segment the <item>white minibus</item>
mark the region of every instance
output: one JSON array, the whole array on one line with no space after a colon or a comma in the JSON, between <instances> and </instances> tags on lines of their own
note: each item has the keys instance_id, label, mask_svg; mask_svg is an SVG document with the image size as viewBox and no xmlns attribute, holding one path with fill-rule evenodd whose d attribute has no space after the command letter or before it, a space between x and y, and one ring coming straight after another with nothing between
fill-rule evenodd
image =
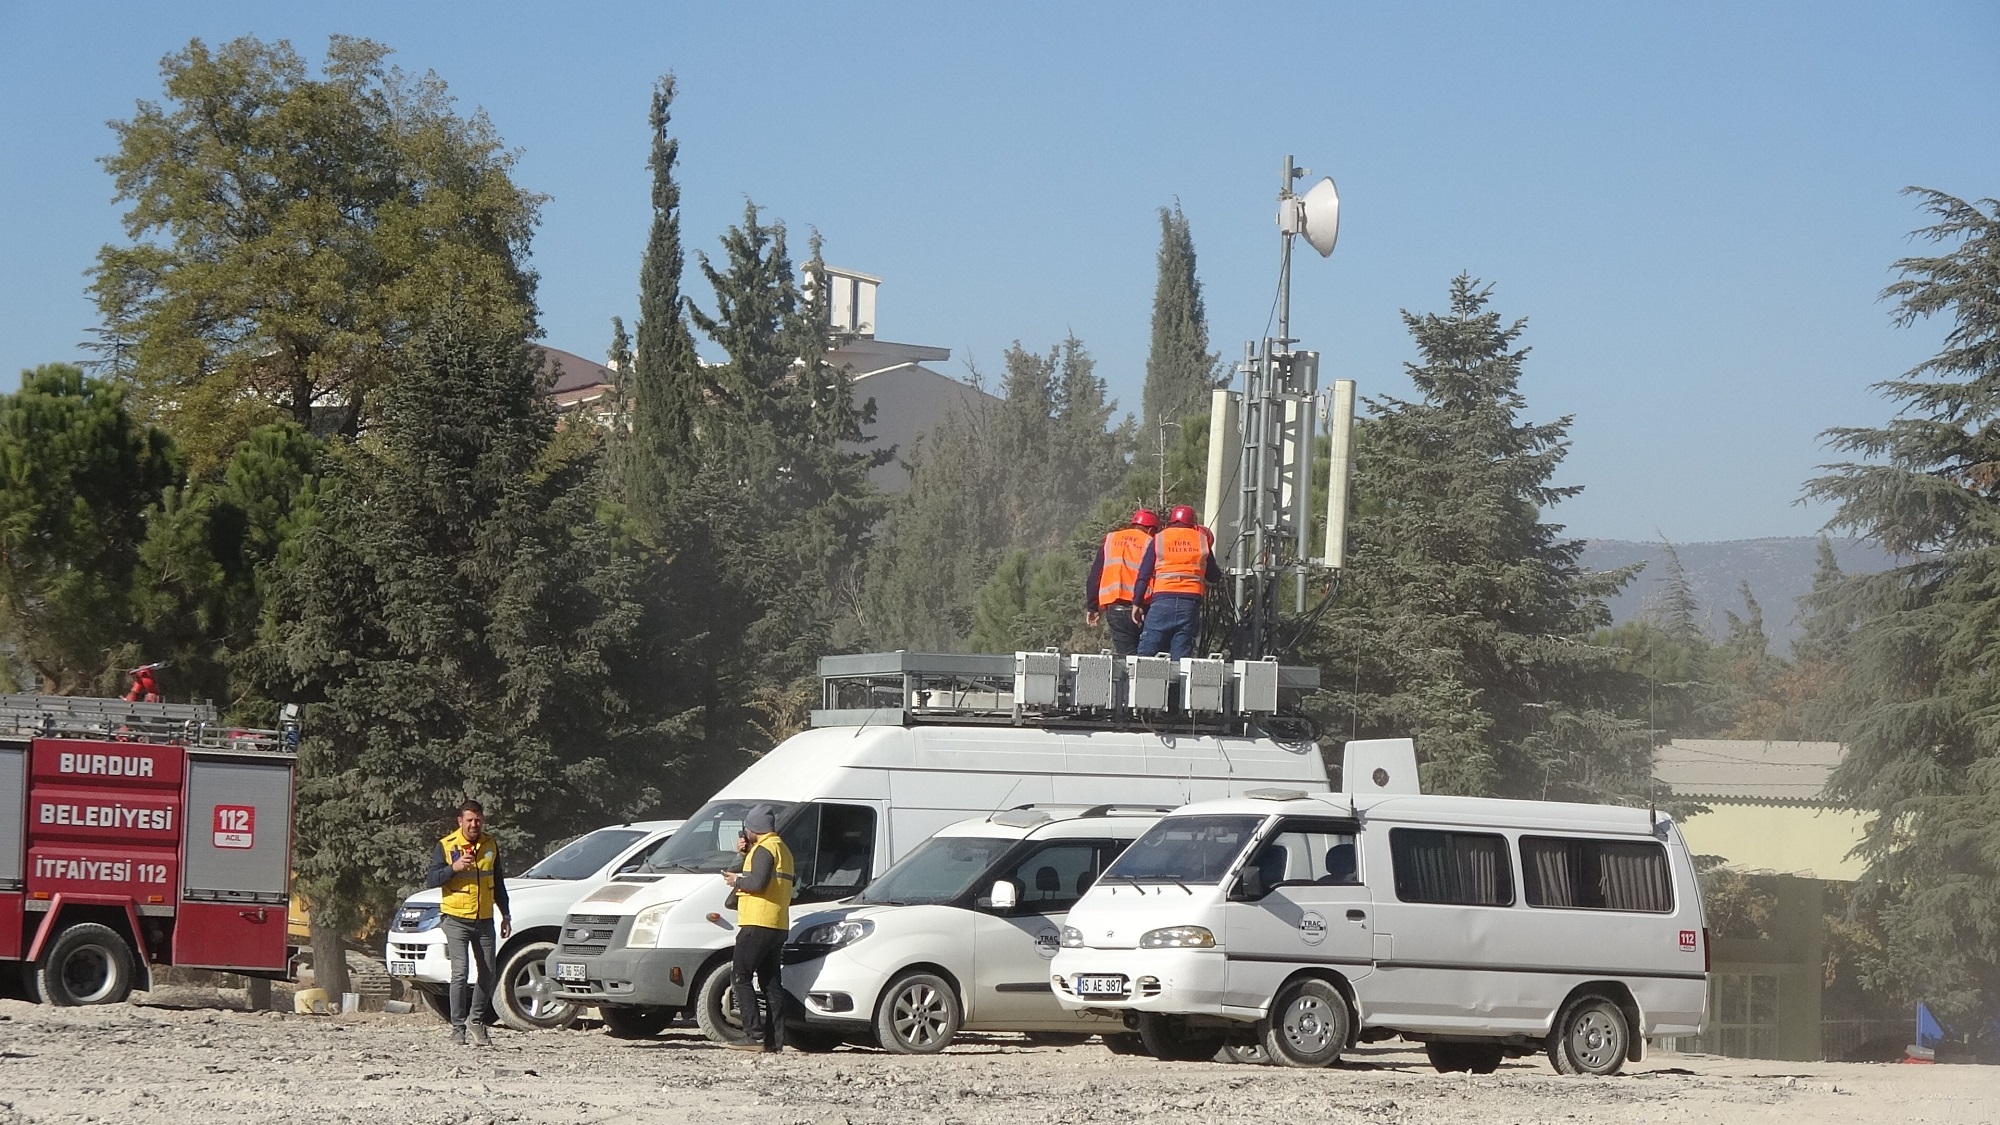
<instances>
[{"instance_id":1,"label":"white minibus","mask_svg":"<svg viewBox=\"0 0 2000 1125\"><path fill-rule=\"evenodd\" d=\"M1126 850L1071 912L1050 977L1059 1003L1074 1010L1122 1014L1161 1058L1206 1059L1226 1044L1258 1045L1275 1063L1327 1066L1353 1043L1400 1037L1423 1043L1438 1070L1492 1072L1502 1059L1546 1051L1559 1073L1611 1074L1641 1057L1644 1038L1698 1034L1705 1014L1709 949L1702 904L1687 847L1672 820L1649 809L1393 793L1309 793L1277 790L1179 808Z\"/></svg>"}]
</instances>

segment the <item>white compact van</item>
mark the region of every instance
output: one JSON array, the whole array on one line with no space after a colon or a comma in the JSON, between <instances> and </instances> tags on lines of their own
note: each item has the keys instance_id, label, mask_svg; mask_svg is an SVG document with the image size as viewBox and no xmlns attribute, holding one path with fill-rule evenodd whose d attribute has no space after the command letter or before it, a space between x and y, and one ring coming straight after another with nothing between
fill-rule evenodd
<instances>
[{"instance_id":1,"label":"white compact van","mask_svg":"<svg viewBox=\"0 0 2000 1125\"><path fill-rule=\"evenodd\" d=\"M797 917L784 956L783 985L791 997L786 1044L803 1049L829 1049L842 1041L872 1042L894 1053L931 1053L944 1049L961 1030L1083 1035L1103 1031L1129 1038L1119 1019L1059 1007L1047 977L1067 913L1112 861L1168 809L1106 805L1089 808L1055 806L1015 808L949 825L899 860L858 895L833 908Z\"/></svg>"},{"instance_id":2,"label":"white compact van","mask_svg":"<svg viewBox=\"0 0 2000 1125\"><path fill-rule=\"evenodd\" d=\"M1257 1044L1277 1063L1328 1066L1352 1043L1396 1036L1423 1042L1438 1070L1490 1072L1505 1058L1545 1050L1560 1073L1610 1074L1641 1055L1644 1037L1698 1034L1705 1014L1709 946L1698 887L1686 845L1672 821L1647 809L1391 793L1272 792L1190 805L1162 819L1116 861L1072 910L1050 977L1058 1000L1068 1009L1127 1015L1151 1052L1163 1058L1208 1058L1227 1043Z\"/></svg>"},{"instance_id":3,"label":"white compact van","mask_svg":"<svg viewBox=\"0 0 2000 1125\"><path fill-rule=\"evenodd\" d=\"M550 962L561 1000L598 1006L614 1036L650 1036L689 1010L710 1034L726 1038L728 973L736 926L719 873L742 863L734 845L744 816L755 804L773 804L798 870L795 908L846 898L947 824L1023 804L1134 804L1174 806L1279 784L1309 791L1329 788L1316 746L1241 735L1031 727L887 724L821 727L802 732L771 750L723 788L634 873L617 876L576 900Z\"/></svg>"},{"instance_id":4,"label":"white compact van","mask_svg":"<svg viewBox=\"0 0 2000 1125\"><path fill-rule=\"evenodd\" d=\"M578 896L620 871L633 871L682 824L678 820L627 823L596 829L570 842L505 882L512 912L513 935L496 949L497 986L493 992L494 1013L507 1025L522 1032L567 1027L578 1016L578 1005L558 999L546 969L546 957L554 948L570 906ZM412 980L421 1002L441 1018L449 1015L450 966L440 918L441 888L428 888L408 896L393 919L385 950L388 973ZM477 964L468 962L468 979L477 980Z\"/></svg>"}]
</instances>

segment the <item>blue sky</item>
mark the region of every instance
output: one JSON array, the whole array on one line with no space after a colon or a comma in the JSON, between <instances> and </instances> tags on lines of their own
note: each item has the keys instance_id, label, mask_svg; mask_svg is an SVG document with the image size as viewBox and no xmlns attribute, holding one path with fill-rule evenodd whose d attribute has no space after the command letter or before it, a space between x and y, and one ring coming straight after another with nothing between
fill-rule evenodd
<instances>
[{"instance_id":1,"label":"blue sky","mask_svg":"<svg viewBox=\"0 0 2000 1125\"><path fill-rule=\"evenodd\" d=\"M1275 280L1274 188L1284 154L1339 182L1344 224L1334 257L1302 256L1294 280L1294 332L1367 394L1404 394L1411 347L1398 310L1436 310L1460 270L1495 283L1495 308L1527 319L1529 415L1575 415L1564 480L1587 488L1552 514L1580 535L1687 541L1815 532L1827 513L1794 505L1827 426L1881 422L1889 408L1867 388L1930 355L1941 328L1895 329L1877 295L1919 218L1899 188L1920 183L1970 198L2000 195L2000 6L1989 3L1819 4L977 5L31 4L0 0L0 369L72 358L94 319L82 278L99 244L122 237L109 183L96 162L113 141L104 123L159 92L158 59L190 39L287 38L313 59L334 31L388 42L405 68L437 70L467 109L482 107L520 156L518 182L553 196L534 244L548 344L601 357L613 314L632 315L646 219L645 110L650 81L669 68L679 74L686 240L705 249L751 198L799 233L818 227L832 262L882 276L881 335L949 347L991 374L1010 340L1045 348L1072 330L1091 348L1116 397L1136 411L1147 342L1159 206L1178 198L1193 223L1215 346L1230 358L1265 327Z\"/></svg>"}]
</instances>

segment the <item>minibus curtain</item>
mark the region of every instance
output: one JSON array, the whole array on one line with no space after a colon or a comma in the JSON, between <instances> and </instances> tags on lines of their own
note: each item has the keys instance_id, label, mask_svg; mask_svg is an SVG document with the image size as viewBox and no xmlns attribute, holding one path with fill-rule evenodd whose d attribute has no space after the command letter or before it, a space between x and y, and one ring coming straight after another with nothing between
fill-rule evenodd
<instances>
[{"instance_id":1,"label":"minibus curtain","mask_svg":"<svg viewBox=\"0 0 2000 1125\"><path fill-rule=\"evenodd\" d=\"M1667 913L1672 911L1672 888L1664 851L1658 844L1570 838L1522 837L1521 843L1527 900L1530 906Z\"/></svg>"},{"instance_id":2,"label":"minibus curtain","mask_svg":"<svg viewBox=\"0 0 2000 1125\"><path fill-rule=\"evenodd\" d=\"M1456 833L1397 828L1390 833L1398 897L1404 901L1474 905L1506 906L1512 904L1512 888L1505 839L1496 835Z\"/></svg>"}]
</instances>

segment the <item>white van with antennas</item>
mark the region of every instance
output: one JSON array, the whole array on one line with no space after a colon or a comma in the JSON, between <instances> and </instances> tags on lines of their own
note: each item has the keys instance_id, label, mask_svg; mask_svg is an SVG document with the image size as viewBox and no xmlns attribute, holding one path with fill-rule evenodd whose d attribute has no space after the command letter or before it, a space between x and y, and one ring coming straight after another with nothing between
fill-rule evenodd
<instances>
[{"instance_id":1,"label":"white van with antennas","mask_svg":"<svg viewBox=\"0 0 2000 1125\"><path fill-rule=\"evenodd\" d=\"M1644 1038L1699 1034L1708 994L1709 940L1691 856L1674 822L1654 809L1424 795L1417 790L1414 750L1408 739L1347 743L1342 793L1268 787L1234 798L1188 805L1163 818L1121 856L1072 910L1050 973L1057 1000L1071 1010L1125 1016L1158 1058L1205 1060L1226 1044L1259 1045L1272 1061L1300 1067L1327 1066L1352 1044L1398 1036L1423 1043L1438 1071L1492 1072L1503 1059L1546 1051L1559 1073L1611 1074L1642 1057Z\"/></svg>"},{"instance_id":2,"label":"white van with antennas","mask_svg":"<svg viewBox=\"0 0 2000 1125\"><path fill-rule=\"evenodd\" d=\"M727 972L736 926L719 873L741 862L733 846L743 818L755 804L777 806L780 831L799 865L796 907L847 898L945 825L1021 803L1090 806L1113 802L1173 807L1278 784L1314 792L1329 788L1321 753L1309 738L1292 736L1286 712L1301 694L1317 686L1317 670L1261 661L1142 659L1050 652L981 655L898 652L822 658L823 706L813 713L813 726L764 754L719 791L635 871L620 874L579 896L547 961L561 1000L597 1006L614 1036L648 1036L688 1013L715 1039L733 1038Z\"/></svg>"}]
</instances>

